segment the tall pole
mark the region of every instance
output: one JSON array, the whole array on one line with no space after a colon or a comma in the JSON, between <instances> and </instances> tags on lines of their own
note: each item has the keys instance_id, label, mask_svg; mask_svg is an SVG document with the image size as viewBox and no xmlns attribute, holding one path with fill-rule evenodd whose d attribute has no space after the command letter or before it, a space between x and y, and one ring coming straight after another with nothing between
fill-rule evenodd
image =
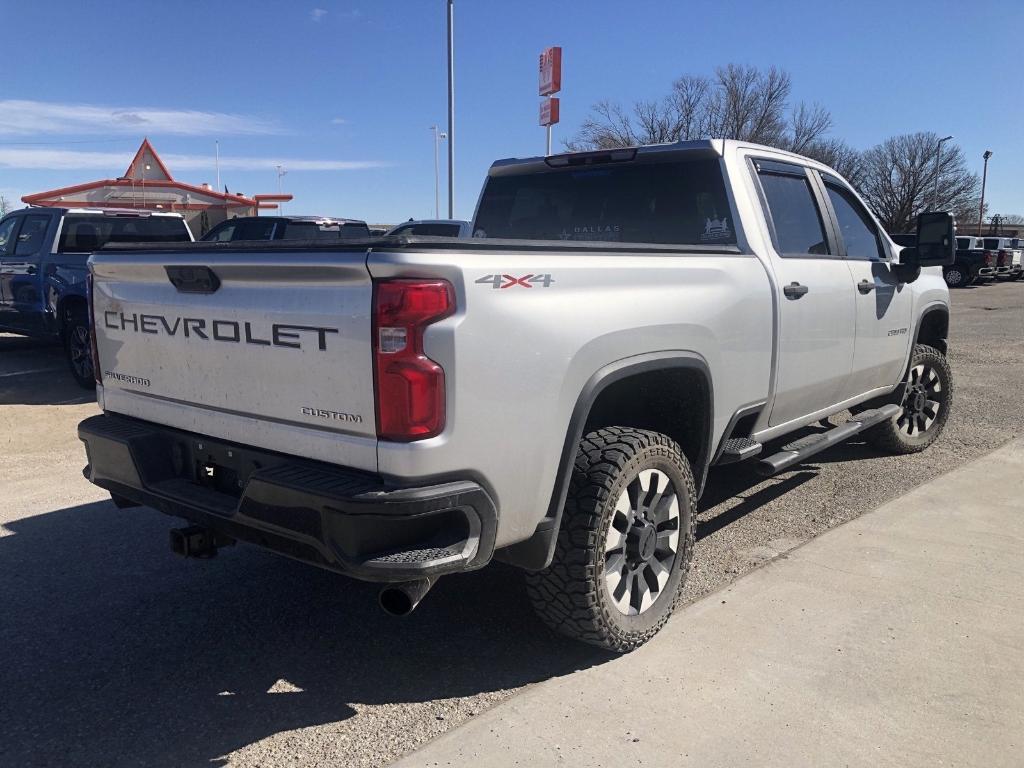
<instances>
[{"instance_id":1,"label":"tall pole","mask_svg":"<svg viewBox=\"0 0 1024 768\"><path fill-rule=\"evenodd\" d=\"M440 219L440 202L439 179L439 142L447 137L446 132L439 132L439 127L435 125L430 126L434 136L434 159L435 181L435 219Z\"/></svg>"},{"instance_id":2,"label":"tall pole","mask_svg":"<svg viewBox=\"0 0 1024 768\"><path fill-rule=\"evenodd\" d=\"M982 236L983 218L984 207L985 189L987 177L987 164L989 159L993 153L987 149L983 155L984 162L982 187L981 192L981 199L979 209L978 236Z\"/></svg>"},{"instance_id":3,"label":"tall pole","mask_svg":"<svg viewBox=\"0 0 1024 768\"><path fill-rule=\"evenodd\" d=\"M546 156L551 156L552 138L552 126L548 125L546 128Z\"/></svg>"},{"instance_id":4,"label":"tall pole","mask_svg":"<svg viewBox=\"0 0 1024 768\"><path fill-rule=\"evenodd\" d=\"M453 0L447 0L447 33L448 71L448 208L448 219L454 219L454 164L455 142L454 122L455 118L454 105L454 77Z\"/></svg>"},{"instance_id":5,"label":"tall pole","mask_svg":"<svg viewBox=\"0 0 1024 768\"><path fill-rule=\"evenodd\" d=\"M939 173L940 167L940 160L943 143L953 138L952 136L948 136L939 140L937 144L936 153L935 180L932 204L932 211L937 210L938 206Z\"/></svg>"}]
</instances>

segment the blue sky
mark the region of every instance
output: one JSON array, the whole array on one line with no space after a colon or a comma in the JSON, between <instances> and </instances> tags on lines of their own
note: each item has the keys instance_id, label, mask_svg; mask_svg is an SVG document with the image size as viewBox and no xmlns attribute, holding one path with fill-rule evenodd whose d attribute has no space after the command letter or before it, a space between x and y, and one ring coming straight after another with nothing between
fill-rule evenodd
<instances>
[{"instance_id":1,"label":"blue sky","mask_svg":"<svg viewBox=\"0 0 1024 768\"><path fill-rule=\"evenodd\" d=\"M285 164L284 188L296 198L287 211L354 217L382 223L434 215L433 143L429 125L446 121L444 0L316 0L300 2L47 2L0 0L0 24L5 31L0 99L0 194L11 197L123 173L143 135L148 135L176 178L193 183L214 182L213 141L220 140L223 184L246 194L277 191L276 162ZM548 45L563 46L562 122L555 130L556 147L579 124L594 101L659 97L681 73L711 73L716 65L732 62L782 68L792 73L795 99L822 102L834 117L833 134L862 149L894 134L927 129L954 136L980 174L982 151L992 149L987 197L991 213L1024 213L1024 2L750 2L559 0L456 0L457 217L470 217L488 165L496 158L540 154L544 146L544 130L537 126L537 54Z\"/></svg>"}]
</instances>

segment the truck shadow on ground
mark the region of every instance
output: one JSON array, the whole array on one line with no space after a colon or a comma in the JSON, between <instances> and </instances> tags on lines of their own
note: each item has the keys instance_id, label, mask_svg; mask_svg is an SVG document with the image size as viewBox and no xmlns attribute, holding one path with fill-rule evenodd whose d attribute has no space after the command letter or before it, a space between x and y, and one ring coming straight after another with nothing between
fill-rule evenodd
<instances>
[{"instance_id":1,"label":"truck shadow on ground","mask_svg":"<svg viewBox=\"0 0 1024 768\"><path fill-rule=\"evenodd\" d=\"M95 401L95 394L79 387L71 376L63 348L60 343L4 334L0 334L0 405L34 405L77 404Z\"/></svg>"},{"instance_id":2,"label":"truck shadow on ground","mask_svg":"<svg viewBox=\"0 0 1024 768\"><path fill-rule=\"evenodd\" d=\"M430 702L519 687L603 663L614 656L554 636L532 615L517 571L497 563L479 572L443 578L411 617L395 620L376 609L376 587L240 545L209 561L182 560L169 553L166 533L178 522L148 508L119 510L106 500L15 521L0 531L0 645L5 659L0 674L5 706L0 712L0 765L207 765L238 749L283 731L357 718L359 706ZM711 535L817 475L803 468L766 482L747 464L711 473L700 508L697 539ZM714 508L733 497L741 502L709 518Z\"/></svg>"},{"instance_id":3,"label":"truck shadow on ground","mask_svg":"<svg viewBox=\"0 0 1024 768\"><path fill-rule=\"evenodd\" d=\"M109 502L96 502L20 520L0 529L0 637L0 684L5 705L0 709L0 765L207 765L240 748L281 731L345 720L356 715L358 705L425 702L518 687L604 662L610 655L556 638L533 617L515 570L496 564L478 573L443 578L417 611L405 620L387 617L375 606L376 588L247 547L233 546L211 561L181 560L169 553L166 539L173 520L147 508L118 510Z\"/></svg>"}]
</instances>

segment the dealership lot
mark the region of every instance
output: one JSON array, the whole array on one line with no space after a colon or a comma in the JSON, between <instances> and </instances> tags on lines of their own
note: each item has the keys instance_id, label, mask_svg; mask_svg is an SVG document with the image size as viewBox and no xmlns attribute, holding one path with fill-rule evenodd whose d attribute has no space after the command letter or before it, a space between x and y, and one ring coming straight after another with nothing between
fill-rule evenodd
<instances>
[{"instance_id":1,"label":"dealership lot","mask_svg":"<svg viewBox=\"0 0 1024 768\"><path fill-rule=\"evenodd\" d=\"M167 530L177 523L151 510L118 510L80 476L84 457L73 431L78 421L98 409L69 379L60 348L0 335L0 484L5 496L0 515L0 693L0 764L191 765L222 759L230 765L322 764L381 765L534 682L601 664L606 656L550 636L538 626L521 592L516 572L497 565L476 574L443 579L417 612L404 622L387 618L374 607L376 589L245 547L230 549L211 562L177 560L167 551ZM782 552L1022 433L1020 394L1024 388L1024 284L1008 283L954 291L950 354L957 387L953 418L939 443L923 454L901 458L879 457L859 442L840 446L779 477L763 481L747 469L713 473L702 505L696 556L687 592L694 599Z\"/></svg>"}]
</instances>

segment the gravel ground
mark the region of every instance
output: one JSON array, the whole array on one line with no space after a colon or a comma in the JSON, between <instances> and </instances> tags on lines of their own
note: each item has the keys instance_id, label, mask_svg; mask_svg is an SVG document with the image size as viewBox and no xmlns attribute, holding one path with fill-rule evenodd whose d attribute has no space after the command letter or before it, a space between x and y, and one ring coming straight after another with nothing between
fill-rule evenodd
<instances>
[{"instance_id":1,"label":"gravel ground","mask_svg":"<svg viewBox=\"0 0 1024 768\"><path fill-rule=\"evenodd\" d=\"M58 348L0 335L0 485L5 495L0 527L0 765L380 766L532 683L604 662L603 654L555 639L536 623L519 587L517 572L498 564L471 575L444 578L410 619L394 621L375 610L375 588L244 547L229 549L213 561L181 561L168 553L166 531L177 523L151 510L118 510L80 476L84 456L73 427L97 409L69 380ZM1024 283L990 285L955 292L951 355L956 382L955 410L944 437L924 454L899 459L878 457L859 442L840 446L777 478L763 481L743 466L713 472L702 504L695 561L686 592L693 600L828 528L851 518L1024 432L1019 399L1024 386Z\"/></svg>"}]
</instances>

